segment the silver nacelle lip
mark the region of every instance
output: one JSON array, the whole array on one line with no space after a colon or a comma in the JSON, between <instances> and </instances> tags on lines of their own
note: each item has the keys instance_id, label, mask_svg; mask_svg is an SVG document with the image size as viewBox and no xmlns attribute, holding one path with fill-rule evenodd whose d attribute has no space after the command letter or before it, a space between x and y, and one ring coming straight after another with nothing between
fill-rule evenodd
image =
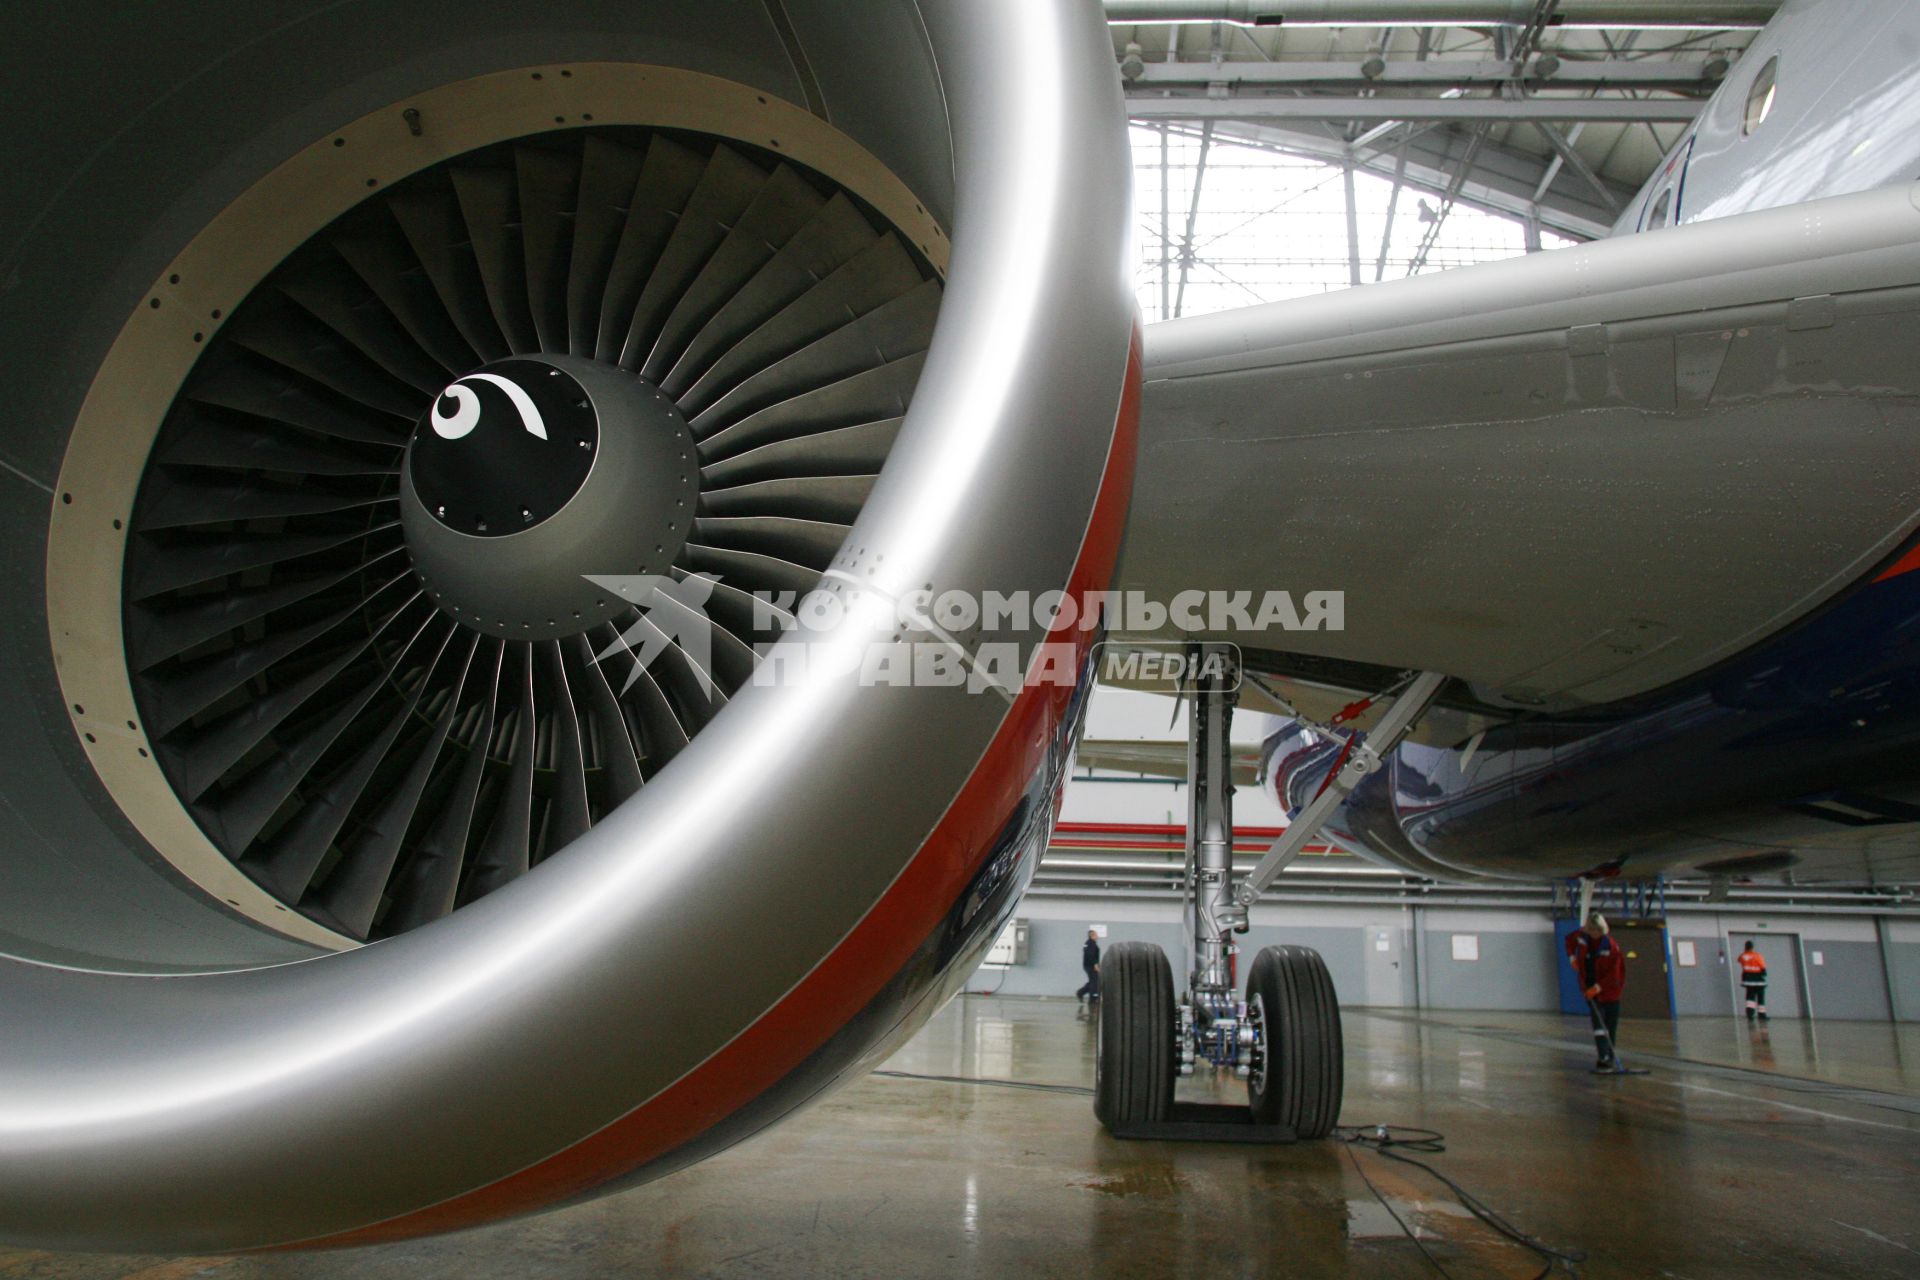
<instances>
[{"instance_id":1,"label":"silver nacelle lip","mask_svg":"<svg viewBox=\"0 0 1920 1280\"><path fill-rule=\"evenodd\" d=\"M0 1050L0 1236L41 1246L209 1251L260 1247L332 1237L445 1201L537 1165L600 1130L696 1069L774 1006L834 950L925 843L1009 711L1006 700L953 687L873 688L827 675L747 691L654 782L547 866L434 926L356 951L267 969L161 977L120 976L10 963L0 981L0 1005L11 1026L35 1028ZM1108 35L1094 4L943 0L921 6L950 115L957 189L952 270L937 333L906 428L828 584L854 603L830 643L850 650L890 633L891 613L857 606L928 586L1042 592L1066 585L1107 467L1135 321L1126 275L1129 157ZM714 954L750 950L753 963L716 969ZM995 37L1017 19L1024 37L1012 46Z\"/></svg>"}]
</instances>

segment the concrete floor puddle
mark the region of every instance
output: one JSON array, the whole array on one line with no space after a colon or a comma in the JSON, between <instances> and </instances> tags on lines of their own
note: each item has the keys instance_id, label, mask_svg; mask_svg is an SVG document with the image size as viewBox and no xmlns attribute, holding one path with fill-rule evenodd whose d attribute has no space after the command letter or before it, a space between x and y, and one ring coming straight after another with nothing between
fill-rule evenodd
<instances>
[{"instance_id":1,"label":"concrete floor puddle","mask_svg":"<svg viewBox=\"0 0 1920 1280\"><path fill-rule=\"evenodd\" d=\"M1384 1203L1365 1200L1349 1201L1348 1237L1356 1241L1398 1239L1406 1236L1406 1228Z\"/></svg>"},{"instance_id":2,"label":"concrete floor puddle","mask_svg":"<svg viewBox=\"0 0 1920 1280\"><path fill-rule=\"evenodd\" d=\"M1329 1142L1280 1147L1115 1141L1097 1126L1091 1108L1095 1024L1069 999L970 997L955 1001L877 1072L791 1122L687 1171L605 1200L449 1238L331 1253L170 1260L0 1251L0 1280L471 1280L608 1277L1199 1276L1508 1278L1538 1275L1543 1260L1482 1222L1431 1174L1359 1145ZM1912 1277L1920 1272L1920 1119L1913 1111L1920 1047L1885 1026L1825 1023L1770 1031L1779 1073L1740 1053L1744 1027L1628 1024L1622 1052L1647 1058L1655 1075L1623 1079L1589 1077L1580 1021L1542 1014L1414 1014L1348 1009L1345 1125L1413 1125L1445 1134L1444 1153L1417 1154L1520 1231L1555 1247L1585 1252L1585 1278ZM1243 1082L1202 1074L1183 1085L1182 1097L1244 1099Z\"/></svg>"}]
</instances>

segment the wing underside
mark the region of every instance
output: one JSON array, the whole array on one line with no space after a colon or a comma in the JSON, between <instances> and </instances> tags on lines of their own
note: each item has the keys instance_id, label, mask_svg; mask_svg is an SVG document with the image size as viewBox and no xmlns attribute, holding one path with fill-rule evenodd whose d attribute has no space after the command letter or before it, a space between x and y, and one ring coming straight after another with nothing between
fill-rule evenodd
<instances>
[{"instance_id":1,"label":"wing underside","mask_svg":"<svg viewBox=\"0 0 1920 1280\"><path fill-rule=\"evenodd\" d=\"M1460 677L1491 707L1593 706L1658 688L1739 652L1815 609L1901 545L1920 516L1920 214L1913 189L1888 189L1252 309L1153 325L1148 329L1140 488L1130 521L1122 586L1165 600L1179 591L1342 592L1340 629L1231 628L1206 634L1236 641L1280 672L1355 663L1363 675L1331 682L1366 688L1365 668L1429 668Z\"/></svg>"}]
</instances>

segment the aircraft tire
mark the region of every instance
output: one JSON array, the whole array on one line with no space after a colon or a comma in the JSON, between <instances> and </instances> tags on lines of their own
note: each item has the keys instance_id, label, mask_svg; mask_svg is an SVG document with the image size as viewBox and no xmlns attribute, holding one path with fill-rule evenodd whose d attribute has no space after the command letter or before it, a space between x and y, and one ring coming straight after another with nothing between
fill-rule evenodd
<instances>
[{"instance_id":1,"label":"aircraft tire","mask_svg":"<svg viewBox=\"0 0 1920 1280\"><path fill-rule=\"evenodd\" d=\"M1176 1069L1175 1013L1171 969L1163 949L1149 943L1123 942L1109 947L1101 963L1101 998L1099 1002L1099 1046L1096 1062L1096 1115L1105 1126L1163 1122L1170 1116Z\"/></svg>"},{"instance_id":2,"label":"aircraft tire","mask_svg":"<svg viewBox=\"0 0 1920 1280\"><path fill-rule=\"evenodd\" d=\"M1337 996L1325 962L1317 951L1299 945L1262 948L1249 973L1247 999L1262 1034L1260 1056L1248 1081L1249 1101L1255 1123L1289 1126L1302 1139L1324 1138L1332 1131L1339 1114L1344 1086L1343 1043Z\"/></svg>"}]
</instances>

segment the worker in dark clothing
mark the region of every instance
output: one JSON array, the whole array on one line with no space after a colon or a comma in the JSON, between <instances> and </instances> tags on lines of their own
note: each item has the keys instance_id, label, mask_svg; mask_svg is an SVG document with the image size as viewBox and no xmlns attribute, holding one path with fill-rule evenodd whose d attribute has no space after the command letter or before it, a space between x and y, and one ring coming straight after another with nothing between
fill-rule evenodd
<instances>
[{"instance_id":1,"label":"worker in dark clothing","mask_svg":"<svg viewBox=\"0 0 1920 1280\"><path fill-rule=\"evenodd\" d=\"M1097 931L1090 929L1083 950L1083 969L1086 973L1087 981L1076 993L1076 997L1096 1002L1100 997L1099 986L1099 970L1100 950L1097 939Z\"/></svg>"},{"instance_id":2,"label":"worker in dark clothing","mask_svg":"<svg viewBox=\"0 0 1920 1280\"><path fill-rule=\"evenodd\" d=\"M1617 1039L1620 1004L1625 985L1625 957L1619 945L1611 936L1605 918L1593 912L1581 928L1570 933L1566 941L1566 952L1578 984L1587 1000L1596 1046L1596 1071L1612 1071L1618 1066L1613 1050Z\"/></svg>"},{"instance_id":3,"label":"worker in dark clothing","mask_svg":"<svg viewBox=\"0 0 1920 1280\"><path fill-rule=\"evenodd\" d=\"M1748 1021L1769 1021L1766 1004L1767 970L1765 960L1756 949L1754 940L1748 939L1738 959L1740 978L1745 1004L1745 1016Z\"/></svg>"}]
</instances>

